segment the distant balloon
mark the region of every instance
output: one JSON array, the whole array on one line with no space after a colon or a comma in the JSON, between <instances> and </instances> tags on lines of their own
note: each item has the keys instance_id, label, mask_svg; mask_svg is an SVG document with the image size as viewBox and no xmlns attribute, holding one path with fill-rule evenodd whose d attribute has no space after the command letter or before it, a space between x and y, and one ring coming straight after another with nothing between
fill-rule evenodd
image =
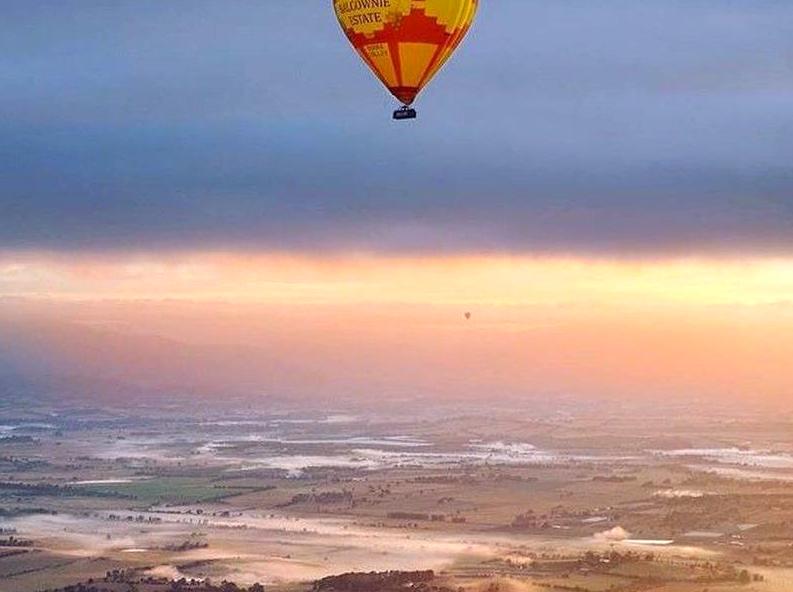
<instances>
[{"instance_id":1,"label":"distant balloon","mask_svg":"<svg viewBox=\"0 0 793 592\"><path fill-rule=\"evenodd\" d=\"M405 106L394 114L395 119L413 119L416 112L409 108L420 91L425 87L452 55L467 34L474 20L479 0L333 0L335 12L344 32L363 60L388 89Z\"/></svg>"},{"instance_id":2,"label":"distant balloon","mask_svg":"<svg viewBox=\"0 0 793 592\"><path fill-rule=\"evenodd\" d=\"M472 316L472 313L468 312L466 312L465 315L466 320L470 320Z\"/></svg>"}]
</instances>

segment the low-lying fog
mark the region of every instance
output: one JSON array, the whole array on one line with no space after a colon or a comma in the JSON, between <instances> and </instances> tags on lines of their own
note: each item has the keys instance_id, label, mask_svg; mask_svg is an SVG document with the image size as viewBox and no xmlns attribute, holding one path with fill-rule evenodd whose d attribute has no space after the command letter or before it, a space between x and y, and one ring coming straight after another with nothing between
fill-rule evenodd
<instances>
[{"instance_id":1,"label":"low-lying fog","mask_svg":"<svg viewBox=\"0 0 793 592\"><path fill-rule=\"evenodd\" d=\"M155 524L107 520L110 512L92 516L59 515L18 518L9 523L20 532L63 554L88 557L111 556L115 553L140 555L148 562L160 562L150 573L172 577L196 577L195 573L179 571L178 566L212 560L212 569L243 583L282 581L305 581L341 572L398 569L441 569L466 558L514 557L529 561L527 553L554 553L612 549L616 545L637 549L642 547L670 555L708 556L713 554L698 547L673 545L671 541L635 540L621 527L592 537L573 539L493 533L473 533L461 535L396 530L357 525L348 519L302 518L252 512L222 518L187 513L191 508L170 508L168 512L118 513L162 520ZM167 557L167 547L197 536L211 546L178 553L178 562Z\"/></svg>"}]
</instances>

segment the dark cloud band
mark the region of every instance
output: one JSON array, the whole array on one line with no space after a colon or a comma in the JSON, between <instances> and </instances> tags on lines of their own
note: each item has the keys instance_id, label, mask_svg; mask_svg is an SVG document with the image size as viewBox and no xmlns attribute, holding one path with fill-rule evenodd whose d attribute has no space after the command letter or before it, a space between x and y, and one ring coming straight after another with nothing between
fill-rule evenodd
<instances>
[{"instance_id":1,"label":"dark cloud band","mask_svg":"<svg viewBox=\"0 0 793 592\"><path fill-rule=\"evenodd\" d=\"M82 2L66 10L59 2L6 2L0 37L0 248L97 249L228 247L298 249L327 248L418 251L543 250L631 252L748 251L793 252L793 65L793 41L785 24L793 21L793 7L787 2L667 1L590 3L505 0L486 8L460 56L421 100L419 125L396 127L388 119L390 103L343 43L330 10L309 2L136 2Z\"/></svg>"}]
</instances>

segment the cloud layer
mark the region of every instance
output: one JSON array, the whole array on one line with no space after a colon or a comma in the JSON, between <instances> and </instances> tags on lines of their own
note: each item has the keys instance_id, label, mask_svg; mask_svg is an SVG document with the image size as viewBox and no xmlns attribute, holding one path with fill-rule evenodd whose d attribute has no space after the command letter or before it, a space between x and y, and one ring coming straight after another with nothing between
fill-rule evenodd
<instances>
[{"instance_id":1,"label":"cloud layer","mask_svg":"<svg viewBox=\"0 0 793 592\"><path fill-rule=\"evenodd\" d=\"M297 250L358 249L381 251L524 251L637 253L762 252L793 254L793 39L788 32L793 10L790 2L763 0L752 2L701 0L597 3L513 0L485 3L475 29L458 56L421 100L417 125L394 125L388 120L391 103L345 44L329 7L317 2L87 1L67 7L58 1L4 2L0 44L0 249L104 250L252 248Z\"/></svg>"}]
</instances>

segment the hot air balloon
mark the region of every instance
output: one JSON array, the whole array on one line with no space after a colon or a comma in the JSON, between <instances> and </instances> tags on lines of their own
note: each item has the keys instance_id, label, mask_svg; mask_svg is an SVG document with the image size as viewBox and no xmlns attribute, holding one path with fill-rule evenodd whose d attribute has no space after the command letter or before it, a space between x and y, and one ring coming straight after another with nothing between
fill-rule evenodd
<instances>
[{"instance_id":1,"label":"hot air balloon","mask_svg":"<svg viewBox=\"0 0 793 592\"><path fill-rule=\"evenodd\" d=\"M467 34L474 20L479 0L333 0L335 11L344 32L363 60L396 98L402 103L403 107L394 112L394 119L414 119L417 113L411 106L419 93L431 80L449 59Z\"/></svg>"}]
</instances>

